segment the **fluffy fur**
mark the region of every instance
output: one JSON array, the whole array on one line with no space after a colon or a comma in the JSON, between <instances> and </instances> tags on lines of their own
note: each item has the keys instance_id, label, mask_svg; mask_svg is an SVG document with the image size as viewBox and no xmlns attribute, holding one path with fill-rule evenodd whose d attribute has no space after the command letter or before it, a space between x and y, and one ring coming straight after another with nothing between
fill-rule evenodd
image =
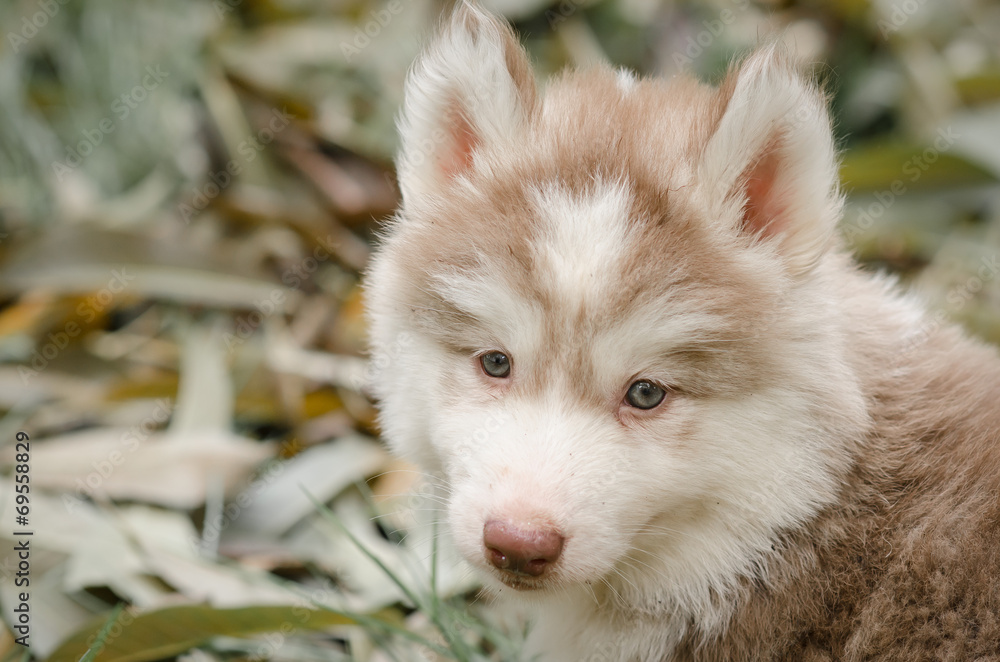
<instances>
[{"instance_id":1,"label":"fluffy fur","mask_svg":"<svg viewBox=\"0 0 1000 662\"><path fill-rule=\"evenodd\" d=\"M546 662L652 662L680 660L997 660L1000 637L1000 411L1000 363L995 352L932 320L889 281L857 270L835 235L841 209L835 152L823 94L770 47L748 57L716 90L688 78L645 80L608 70L566 73L539 95L526 56L508 27L469 4L462 4L411 71L400 126L403 147L398 160L403 203L370 268L367 289L383 431L392 448L445 480L450 529L456 545L493 591L537 613L528 651ZM489 518L548 523L566 535L562 556L545 577L517 584L492 567L484 555L483 526ZM638 378L669 386L665 403L647 412L626 405L625 390ZM511 377L499 381L483 374L476 357L493 349L511 356Z\"/></svg>"}]
</instances>

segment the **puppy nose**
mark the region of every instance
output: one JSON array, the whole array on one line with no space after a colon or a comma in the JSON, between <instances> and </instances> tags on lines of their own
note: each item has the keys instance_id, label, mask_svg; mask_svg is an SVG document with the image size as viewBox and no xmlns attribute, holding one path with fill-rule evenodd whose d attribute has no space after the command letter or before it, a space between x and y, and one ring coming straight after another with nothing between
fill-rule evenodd
<instances>
[{"instance_id":1,"label":"puppy nose","mask_svg":"<svg viewBox=\"0 0 1000 662\"><path fill-rule=\"evenodd\" d=\"M490 520L484 525L483 538L487 559L498 569L519 574L538 577L560 557L565 538L555 529L547 526L517 526L501 520Z\"/></svg>"}]
</instances>

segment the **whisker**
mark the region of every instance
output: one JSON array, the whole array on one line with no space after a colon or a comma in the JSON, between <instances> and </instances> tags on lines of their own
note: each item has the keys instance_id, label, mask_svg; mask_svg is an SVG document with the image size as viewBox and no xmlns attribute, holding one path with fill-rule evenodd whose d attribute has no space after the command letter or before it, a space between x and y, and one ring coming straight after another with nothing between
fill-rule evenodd
<instances>
[{"instance_id":1,"label":"whisker","mask_svg":"<svg viewBox=\"0 0 1000 662\"><path fill-rule=\"evenodd\" d=\"M430 473L411 469L392 469L384 471L369 478L366 482L371 482L383 476L396 473L403 473L414 474L424 478L435 487L446 490L450 493L453 489L449 482L444 478Z\"/></svg>"},{"instance_id":2,"label":"whisker","mask_svg":"<svg viewBox=\"0 0 1000 662\"><path fill-rule=\"evenodd\" d=\"M661 579L669 581L671 579L660 569L658 569L633 556L625 556L620 562L624 563L638 572L645 572L628 562L635 562L645 567L654 575ZM631 548L630 551L645 551L634 547Z\"/></svg>"},{"instance_id":3,"label":"whisker","mask_svg":"<svg viewBox=\"0 0 1000 662\"><path fill-rule=\"evenodd\" d=\"M374 521L383 518L394 516L398 516L403 513L424 512L448 512L447 509L433 508L423 508L419 509L407 509L403 511L396 511L374 515L370 517L370 521Z\"/></svg>"},{"instance_id":4,"label":"whisker","mask_svg":"<svg viewBox=\"0 0 1000 662\"><path fill-rule=\"evenodd\" d=\"M690 532L659 525L645 524L636 529L636 534L649 533L668 533L672 535L678 535L685 536L694 540L701 542L705 541L705 538Z\"/></svg>"},{"instance_id":5,"label":"whisker","mask_svg":"<svg viewBox=\"0 0 1000 662\"><path fill-rule=\"evenodd\" d=\"M614 568L613 570L615 574L631 586L632 590L633 589L638 595L639 591L636 585L618 568Z\"/></svg>"},{"instance_id":6,"label":"whisker","mask_svg":"<svg viewBox=\"0 0 1000 662\"><path fill-rule=\"evenodd\" d=\"M625 604L625 603L621 596L611 583L606 579L602 577L601 580L614 594L620 604Z\"/></svg>"}]
</instances>

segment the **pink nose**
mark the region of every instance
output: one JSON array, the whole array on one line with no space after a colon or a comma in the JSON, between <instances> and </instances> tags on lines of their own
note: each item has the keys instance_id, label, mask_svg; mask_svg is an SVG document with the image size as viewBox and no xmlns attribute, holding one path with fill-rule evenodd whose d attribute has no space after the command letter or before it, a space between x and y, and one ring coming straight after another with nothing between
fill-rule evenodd
<instances>
[{"instance_id":1,"label":"pink nose","mask_svg":"<svg viewBox=\"0 0 1000 662\"><path fill-rule=\"evenodd\" d=\"M554 528L545 526L532 526L520 527L504 521L490 520L484 525L483 540L488 561L500 570L535 577L541 576L560 556L564 542L563 536Z\"/></svg>"}]
</instances>

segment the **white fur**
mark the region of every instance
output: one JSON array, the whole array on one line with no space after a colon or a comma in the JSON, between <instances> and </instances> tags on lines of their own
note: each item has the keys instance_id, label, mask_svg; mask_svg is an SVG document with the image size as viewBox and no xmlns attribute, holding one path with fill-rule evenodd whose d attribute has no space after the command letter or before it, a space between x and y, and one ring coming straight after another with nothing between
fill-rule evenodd
<instances>
[{"instance_id":1,"label":"white fur","mask_svg":"<svg viewBox=\"0 0 1000 662\"><path fill-rule=\"evenodd\" d=\"M590 460L583 480L567 449L543 449L550 462L564 463L576 482L609 486L600 505L581 501L589 493L560 475L536 472L540 459L529 465L530 479L520 478L510 489L530 501L535 480L545 481L545 491L573 501L575 542L602 555L610 554L605 535L628 540L632 550L617 559L614 571L603 576L615 587L609 597L615 608L597 604L585 585L541 600L539 621L531 639L531 650L543 651L545 661L614 660L662 660L685 631L689 618L708 636L723 626L729 613L726 600L737 577L759 575L755 562L771 553L776 531L803 523L836 497L837 457L824 451L831 433L861 435L864 429L828 430L815 426L816 409L842 408L844 419L864 420L864 404L856 391L833 394L837 402L818 403L816 395L826 390L824 384L850 376L836 358L840 334L834 329L785 350L790 375L811 362L810 379L755 394L751 399L714 402L678 400L669 420L648 437L611 437L594 433L593 425L569 432L567 444ZM594 356L608 356L601 369L609 373L628 374L614 358L622 347L641 347L650 329L626 323L595 343ZM694 422L698 427L696 456L678 455L663 443L675 430ZM669 324L657 330L667 336ZM587 657L602 649L602 657Z\"/></svg>"},{"instance_id":2,"label":"white fur","mask_svg":"<svg viewBox=\"0 0 1000 662\"><path fill-rule=\"evenodd\" d=\"M527 119L513 80L504 62L502 41L496 32L486 29L474 34L464 28L457 17L445 29L445 34L416 62L404 88L404 108L399 123L402 146L396 161L404 203L412 206L433 195L440 186L442 177L434 166L435 157L442 148L447 148L448 114L450 104L457 104L457 108L470 122L481 140L488 145L509 140L523 131ZM462 8L474 20L483 21L483 11L467 3Z\"/></svg>"},{"instance_id":3,"label":"white fur","mask_svg":"<svg viewBox=\"0 0 1000 662\"><path fill-rule=\"evenodd\" d=\"M738 186L738 180L760 156L769 142L780 138L783 165L775 193L785 201L788 213L794 220L781 238L785 252L798 268L808 267L831 244L842 209L835 147L823 98L814 88L785 66L776 66L776 45L755 53L741 68L741 74L725 113L707 146L696 178L704 205L720 218L734 218L747 200Z\"/></svg>"},{"instance_id":4,"label":"white fur","mask_svg":"<svg viewBox=\"0 0 1000 662\"><path fill-rule=\"evenodd\" d=\"M578 306L593 298L607 296L603 286L609 282L608 276L614 272L628 245L630 193L626 184L596 181L592 190L581 196L558 186L550 186L536 192L534 196L538 214L546 224L543 239L534 247L540 262L546 266L550 287Z\"/></svg>"},{"instance_id":5,"label":"white fur","mask_svg":"<svg viewBox=\"0 0 1000 662\"><path fill-rule=\"evenodd\" d=\"M542 322L540 311L535 303L519 297L504 280L503 276L488 265L483 263L477 273L467 273L452 271L437 274L433 280L434 291L462 311L484 322L493 332L484 338L472 339L483 350L505 348L512 352L521 348L517 345L506 345L502 343L523 334L532 335L539 333Z\"/></svg>"},{"instance_id":6,"label":"white fur","mask_svg":"<svg viewBox=\"0 0 1000 662\"><path fill-rule=\"evenodd\" d=\"M626 68L622 67L616 71L616 79L620 90L626 94L634 91L638 83L638 79L634 72Z\"/></svg>"}]
</instances>

